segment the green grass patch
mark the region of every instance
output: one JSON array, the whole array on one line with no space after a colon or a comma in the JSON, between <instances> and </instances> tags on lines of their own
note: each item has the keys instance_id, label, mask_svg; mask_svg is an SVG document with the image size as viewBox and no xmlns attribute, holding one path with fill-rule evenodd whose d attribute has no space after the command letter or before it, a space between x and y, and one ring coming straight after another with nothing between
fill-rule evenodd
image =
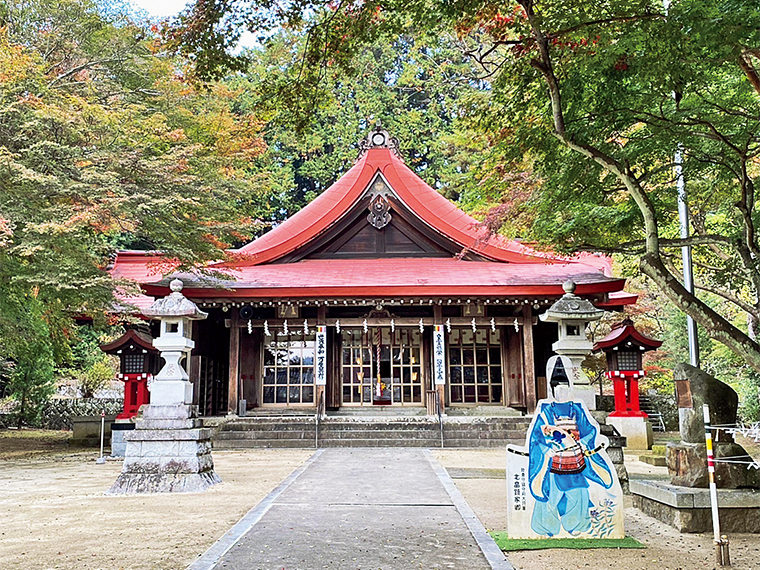
<instances>
[{"instance_id":1,"label":"green grass patch","mask_svg":"<svg viewBox=\"0 0 760 570\"><path fill-rule=\"evenodd\" d=\"M506 551L536 550L547 549L587 549L610 548L634 548L639 549L648 547L630 536L620 539L580 539L574 538L518 539L512 539L508 537L507 532L489 531L491 535L501 550Z\"/></svg>"}]
</instances>

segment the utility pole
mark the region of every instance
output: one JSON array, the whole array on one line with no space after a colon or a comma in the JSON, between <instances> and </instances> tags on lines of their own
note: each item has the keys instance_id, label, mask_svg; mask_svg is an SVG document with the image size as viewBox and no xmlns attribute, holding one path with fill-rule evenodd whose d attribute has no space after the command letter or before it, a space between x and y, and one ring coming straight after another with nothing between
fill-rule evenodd
<instances>
[{"instance_id":1,"label":"utility pole","mask_svg":"<svg viewBox=\"0 0 760 570\"><path fill-rule=\"evenodd\" d=\"M681 238L686 240L689 236L689 214L686 191L686 186L683 171L683 158L682 149L679 145L674 157L677 182L678 206ZM687 315L687 327L690 364L695 367L699 368L700 364L696 321L691 316ZM690 245L683 245L682 251L684 286L690 293L694 294L694 288L692 264L692 254Z\"/></svg>"}]
</instances>

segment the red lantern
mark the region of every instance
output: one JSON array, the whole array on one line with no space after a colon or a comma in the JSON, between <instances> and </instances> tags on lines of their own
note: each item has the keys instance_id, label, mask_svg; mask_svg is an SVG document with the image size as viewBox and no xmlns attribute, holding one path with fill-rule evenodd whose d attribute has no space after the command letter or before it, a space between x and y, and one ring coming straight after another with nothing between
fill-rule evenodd
<instances>
[{"instance_id":1,"label":"red lantern","mask_svg":"<svg viewBox=\"0 0 760 570\"><path fill-rule=\"evenodd\" d=\"M605 376L613 381L615 409L609 417L647 417L646 413L640 410L638 381L646 375L643 369L642 359L644 352L657 349L661 346L662 342L648 337L636 330L632 321L627 318L613 328L609 335L594 345L594 352L602 351L606 354L608 371Z\"/></svg>"}]
</instances>

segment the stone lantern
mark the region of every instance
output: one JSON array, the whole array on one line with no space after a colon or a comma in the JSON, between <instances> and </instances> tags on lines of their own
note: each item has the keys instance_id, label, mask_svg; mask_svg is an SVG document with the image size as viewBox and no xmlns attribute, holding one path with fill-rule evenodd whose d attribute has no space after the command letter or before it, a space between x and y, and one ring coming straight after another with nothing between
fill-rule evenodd
<instances>
[{"instance_id":1,"label":"stone lantern","mask_svg":"<svg viewBox=\"0 0 760 570\"><path fill-rule=\"evenodd\" d=\"M646 375L643 369L643 352L658 349L663 342L645 336L635 329L633 322L629 319L625 319L613 328L609 335L594 345L594 352L603 351L607 358L608 371L605 376L613 381L615 409L609 416L608 423L614 425L622 435L627 436L628 446L637 449L649 449L653 441L652 425L647 421L647 414L640 409L638 381Z\"/></svg>"},{"instance_id":2,"label":"stone lantern","mask_svg":"<svg viewBox=\"0 0 760 570\"><path fill-rule=\"evenodd\" d=\"M176 279L170 283L171 294L154 302L144 315L161 320L159 337L153 341L153 346L159 350L165 363L149 388L151 393L150 404L141 408L133 431L123 436L127 443L124 465L121 474L108 492L112 494L166 492L190 492L203 490L222 480L214 472L211 454L211 429L201 427L196 407L192 405L193 389L187 373L182 366L181 360L188 355L194 346L191 337L191 321L206 318L206 313L200 311L194 303L182 295L182 280Z\"/></svg>"},{"instance_id":3,"label":"stone lantern","mask_svg":"<svg viewBox=\"0 0 760 570\"><path fill-rule=\"evenodd\" d=\"M601 318L605 311L595 307L591 302L574 294L577 284L569 280L562 285L566 293L544 313L539 316L542 321L558 323L558 339L551 347L557 355L549 359L546 372L547 384L547 393L558 399L565 400L569 399L583 401L589 410L596 410L596 401L595 392L581 367L581 363L592 350L594 345L588 340L585 330L588 324Z\"/></svg>"},{"instance_id":4,"label":"stone lantern","mask_svg":"<svg viewBox=\"0 0 760 570\"><path fill-rule=\"evenodd\" d=\"M195 344L191 337L192 321L206 319L207 313L200 311L196 305L181 294L183 285L181 280L175 279L170 284L172 293L166 297L155 302L144 313L147 317L160 319L160 334L153 342L153 346L161 352L161 356L165 361L165 365L155 377L150 389L151 393L151 403L158 405L191 405L193 400L193 387L188 375L180 362L185 357L189 355Z\"/></svg>"}]
</instances>

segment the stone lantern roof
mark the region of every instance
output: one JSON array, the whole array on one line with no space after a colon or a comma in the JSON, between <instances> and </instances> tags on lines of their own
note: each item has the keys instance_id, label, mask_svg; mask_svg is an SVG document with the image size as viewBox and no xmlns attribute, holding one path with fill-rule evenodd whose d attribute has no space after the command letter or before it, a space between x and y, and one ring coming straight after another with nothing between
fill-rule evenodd
<instances>
[{"instance_id":1,"label":"stone lantern roof","mask_svg":"<svg viewBox=\"0 0 760 570\"><path fill-rule=\"evenodd\" d=\"M143 311L144 316L159 319L165 317L181 317L193 320L201 320L207 318L207 313L200 310L197 305L185 297L181 292L184 283L179 279L173 279L170 284L171 293L167 296L156 300L147 310Z\"/></svg>"},{"instance_id":2,"label":"stone lantern roof","mask_svg":"<svg viewBox=\"0 0 760 570\"><path fill-rule=\"evenodd\" d=\"M604 311L596 307L589 301L574 294L576 287L575 281L569 280L562 284L565 294L557 301L544 313L539 316L542 321L549 322L560 322L570 320L595 321L599 319L604 313Z\"/></svg>"}]
</instances>

